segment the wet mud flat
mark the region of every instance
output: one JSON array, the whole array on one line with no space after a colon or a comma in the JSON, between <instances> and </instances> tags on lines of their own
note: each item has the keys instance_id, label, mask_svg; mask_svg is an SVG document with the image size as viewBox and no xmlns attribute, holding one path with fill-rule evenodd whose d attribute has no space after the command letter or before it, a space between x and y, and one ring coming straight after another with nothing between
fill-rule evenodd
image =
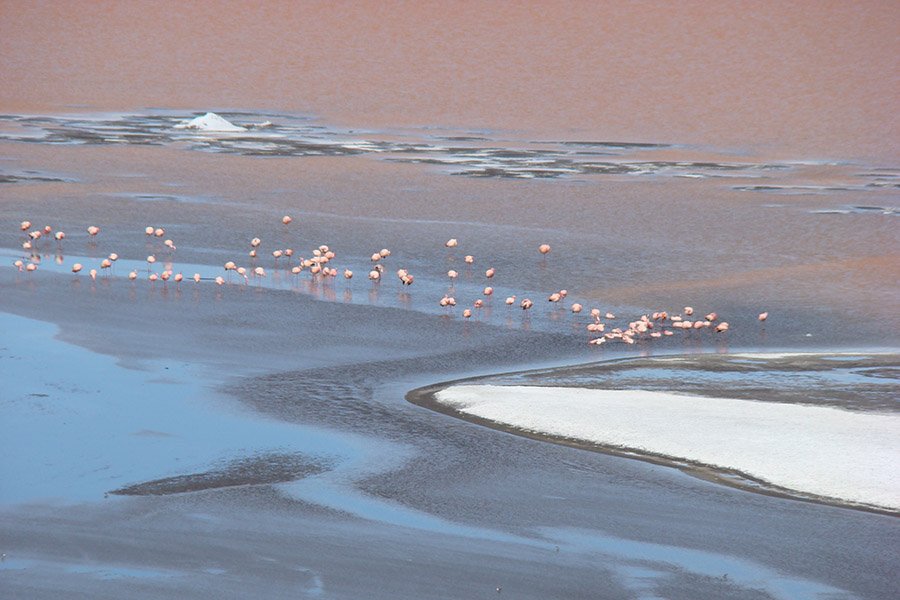
<instances>
[{"instance_id":1,"label":"wet mud flat","mask_svg":"<svg viewBox=\"0 0 900 600\"><path fill-rule=\"evenodd\" d=\"M203 472L164 478L126 486L110 491L109 494L127 496L166 495L242 486L253 486L293 481L324 472L328 466L313 462L301 456L286 454L270 454L261 456L230 461L226 465Z\"/></svg>"}]
</instances>

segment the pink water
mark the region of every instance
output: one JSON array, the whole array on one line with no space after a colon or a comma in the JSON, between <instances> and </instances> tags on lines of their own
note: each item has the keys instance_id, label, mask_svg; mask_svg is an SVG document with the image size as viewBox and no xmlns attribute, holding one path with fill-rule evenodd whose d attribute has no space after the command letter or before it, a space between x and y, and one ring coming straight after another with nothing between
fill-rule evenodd
<instances>
[{"instance_id":1,"label":"pink water","mask_svg":"<svg viewBox=\"0 0 900 600\"><path fill-rule=\"evenodd\" d=\"M445 126L526 132L530 135L570 139L585 137L696 144L792 159L860 159L892 163L898 158L898 76L900 72L900 4L893 2L676 2L542 2L538 3L426 2L195 2L4 2L0 2L0 110L15 112L59 112L77 108L127 110L147 108L286 110L317 115L331 123L358 127Z\"/></svg>"}]
</instances>

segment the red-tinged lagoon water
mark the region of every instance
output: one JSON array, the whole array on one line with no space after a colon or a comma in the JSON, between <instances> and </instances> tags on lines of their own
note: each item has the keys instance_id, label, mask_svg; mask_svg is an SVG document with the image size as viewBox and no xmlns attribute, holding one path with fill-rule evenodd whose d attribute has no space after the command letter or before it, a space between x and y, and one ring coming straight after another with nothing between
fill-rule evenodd
<instances>
[{"instance_id":1,"label":"red-tinged lagoon water","mask_svg":"<svg viewBox=\"0 0 900 600\"><path fill-rule=\"evenodd\" d=\"M668 468L507 435L416 407L403 399L409 390L449 379L625 358L629 377L599 379L594 370L580 371L571 385L694 391L700 381L711 394L891 413L900 322L898 204L896 3L506 3L0 2L0 375L0 454L6 457L0 507L0 570L16 595L39 598L83 593L98 597L310 596L412 598L514 595L524 597L891 598L897 586L896 517L733 490ZM656 324L674 335L589 345L590 308L601 308L607 333L660 310L687 318L686 306L731 324L726 333ZM728 372L676 361L660 373L643 356L722 354ZM335 252L336 279L290 271L324 245ZM228 132L182 128L210 110L236 126ZM787 351L821 353L803 369L784 369L777 357ZM390 248L381 283L368 281L372 255ZM228 261L267 273L245 279L221 267ZM32 241L19 228L24 219L52 233ZM184 274L185 282L147 281L166 272ZM533 385L569 376L550 368ZM402 267L416 278L407 288L394 273ZM561 304L546 299L562 288L569 292ZM162 238L143 234L147 226L166 230Z\"/></svg>"},{"instance_id":2,"label":"red-tinged lagoon water","mask_svg":"<svg viewBox=\"0 0 900 600\"><path fill-rule=\"evenodd\" d=\"M782 5L760 2L727 3L684 2L664 7L655 2L560 2L483 4L476 2L270 2L252 5L242 2L101 2L0 3L1 110L13 112L140 110L148 108L272 110L313 114L332 124L357 128L439 127L523 132L527 137L682 143L792 159L862 159L894 163L898 157L897 83L900 46L896 33L900 10L895 2L798 2Z\"/></svg>"}]
</instances>

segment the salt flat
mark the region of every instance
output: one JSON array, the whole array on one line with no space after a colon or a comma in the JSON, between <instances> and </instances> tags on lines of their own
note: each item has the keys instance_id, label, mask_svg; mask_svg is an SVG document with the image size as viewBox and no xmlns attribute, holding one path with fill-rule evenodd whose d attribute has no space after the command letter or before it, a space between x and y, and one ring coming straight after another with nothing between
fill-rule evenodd
<instances>
[{"instance_id":1,"label":"salt flat","mask_svg":"<svg viewBox=\"0 0 900 600\"><path fill-rule=\"evenodd\" d=\"M804 493L895 510L900 508L900 481L895 467L900 461L900 416L893 414L864 414L840 409L760 401L692 396L637 390L603 390L562 387L502 386L492 385L456 385L436 393L436 400L463 413L532 432L662 455L741 472L776 486Z\"/></svg>"}]
</instances>

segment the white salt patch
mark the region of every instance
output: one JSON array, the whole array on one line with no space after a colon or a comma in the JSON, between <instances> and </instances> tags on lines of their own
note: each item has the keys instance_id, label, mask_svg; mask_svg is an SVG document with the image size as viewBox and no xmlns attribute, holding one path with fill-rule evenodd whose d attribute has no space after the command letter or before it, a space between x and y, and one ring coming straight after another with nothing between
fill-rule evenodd
<instances>
[{"instance_id":1,"label":"white salt patch","mask_svg":"<svg viewBox=\"0 0 900 600\"><path fill-rule=\"evenodd\" d=\"M192 129L215 132L237 132L246 131L246 128L235 125L215 113L209 112L204 115L188 121L184 121L174 126L177 129Z\"/></svg>"},{"instance_id":2,"label":"white salt patch","mask_svg":"<svg viewBox=\"0 0 900 600\"><path fill-rule=\"evenodd\" d=\"M599 390L576 388L475 385L451 386L435 395L438 401L465 413L526 430L607 445L626 447L741 471L775 485L806 493L900 510L900 426L900 415L859 413L839 409L734 399L700 397L636 390Z\"/></svg>"}]
</instances>

